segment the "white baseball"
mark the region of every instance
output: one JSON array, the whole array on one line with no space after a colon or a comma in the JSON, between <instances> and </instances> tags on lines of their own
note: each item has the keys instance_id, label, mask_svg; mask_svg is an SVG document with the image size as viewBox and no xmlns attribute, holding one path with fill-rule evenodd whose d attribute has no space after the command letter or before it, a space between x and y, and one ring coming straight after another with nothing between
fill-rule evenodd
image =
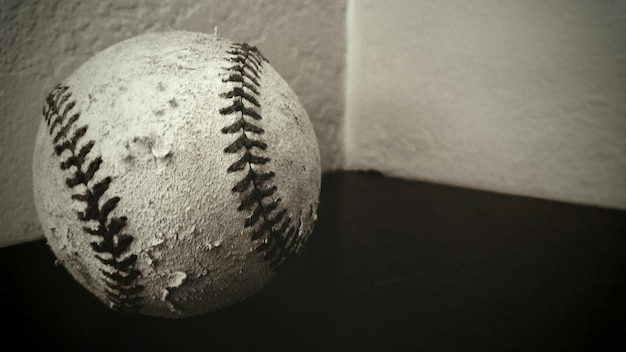
<instances>
[{"instance_id":1,"label":"white baseball","mask_svg":"<svg viewBox=\"0 0 626 352\"><path fill-rule=\"evenodd\" d=\"M315 221L321 183L319 150L309 118L294 93L255 47L230 42L208 34L185 32L166 32L138 36L117 44L94 56L51 92L44 104L44 117L37 135L33 165L35 202L42 227L51 249L76 280L112 309L165 317L186 317L213 311L243 300L257 292L298 256L311 232Z\"/></svg>"}]
</instances>

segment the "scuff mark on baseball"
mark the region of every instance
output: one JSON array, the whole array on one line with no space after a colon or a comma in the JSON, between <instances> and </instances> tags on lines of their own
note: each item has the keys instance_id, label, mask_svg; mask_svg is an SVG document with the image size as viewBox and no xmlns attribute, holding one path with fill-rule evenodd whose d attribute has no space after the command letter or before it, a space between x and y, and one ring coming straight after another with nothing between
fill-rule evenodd
<instances>
[{"instance_id":1,"label":"scuff mark on baseball","mask_svg":"<svg viewBox=\"0 0 626 352\"><path fill-rule=\"evenodd\" d=\"M51 249L76 280L111 308L122 311L174 318L208 313L246 299L260 290L301 253L315 224L321 181L318 145L308 116L291 89L255 47L222 39L214 35L188 32L162 32L142 35L119 43L94 56L51 92L45 101L34 152L33 181L35 200L41 224Z\"/></svg>"}]
</instances>

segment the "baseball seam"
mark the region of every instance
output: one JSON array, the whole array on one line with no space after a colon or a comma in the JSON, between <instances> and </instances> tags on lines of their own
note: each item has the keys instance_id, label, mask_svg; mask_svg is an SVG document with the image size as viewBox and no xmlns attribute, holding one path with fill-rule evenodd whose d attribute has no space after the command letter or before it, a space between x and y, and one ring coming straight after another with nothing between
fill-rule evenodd
<instances>
[{"instance_id":1,"label":"baseball seam","mask_svg":"<svg viewBox=\"0 0 626 352\"><path fill-rule=\"evenodd\" d=\"M273 270L283 268L290 264L303 245L299 232L300 224L292 225L292 216L281 205L282 199L275 196L278 187L270 182L277 176L273 171L263 171L272 160L267 155L268 144L261 139L265 131L260 125L263 119L260 102L261 90L261 71L266 60L257 48L244 43L234 43L227 52L230 56L226 60L233 65L223 68L226 78L221 80L225 83L233 83L232 89L219 95L231 104L220 109L220 114L235 117L235 122L223 128L221 133L239 136L224 149L224 153L241 155L240 159L231 164L227 170L228 174L235 172L246 174L232 187L232 192L240 194L241 202L237 210L250 212L244 223L244 228L252 228L251 241L260 241L256 249L258 253L263 253L265 259Z\"/></svg>"},{"instance_id":2,"label":"baseball seam","mask_svg":"<svg viewBox=\"0 0 626 352\"><path fill-rule=\"evenodd\" d=\"M86 225L82 227L85 233L96 238L90 245L96 257L108 270L100 269L105 285L105 293L106 299L112 308L121 311L136 311L139 307L143 286L138 284L137 280L141 273L134 267L138 256L127 253L134 237L122 232L128 220L125 216L109 217L120 201L120 197L102 198L112 182L112 177L106 177L99 181L92 182L103 161L100 156L87 160L96 142L92 140L79 147L79 143L87 132L88 126L75 127L80 117L80 112L73 113L75 102L70 100L72 94L68 85L58 85L48 96L43 110L43 114L48 127L48 132L53 138L54 152L59 157L68 156L59 164L63 171L73 169L71 175L66 178L66 185L71 189L79 188L85 190L70 196L74 200L85 203L85 210L77 213L78 219Z\"/></svg>"}]
</instances>

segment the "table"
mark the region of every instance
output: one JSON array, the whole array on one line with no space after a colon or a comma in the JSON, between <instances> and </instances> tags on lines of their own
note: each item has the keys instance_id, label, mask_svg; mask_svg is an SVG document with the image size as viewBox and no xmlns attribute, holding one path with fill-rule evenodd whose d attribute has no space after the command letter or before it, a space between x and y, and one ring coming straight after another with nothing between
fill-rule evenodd
<instances>
[{"instance_id":1,"label":"table","mask_svg":"<svg viewBox=\"0 0 626 352\"><path fill-rule=\"evenodd\" d=\"M253 298L220 311L199 317L176 320L116 313L108 309L72 279L65 269L55 264L55 258L43 239L0 249L0 307L4 320L3 338L5 346L12 341L21 350L99 350L300 351L626 351L626 331L624 327L626 286L626 212L383 177L375 172L344 172L324 175L318 221L306 251L298 263Z\"/></svg>"}]
</instances>

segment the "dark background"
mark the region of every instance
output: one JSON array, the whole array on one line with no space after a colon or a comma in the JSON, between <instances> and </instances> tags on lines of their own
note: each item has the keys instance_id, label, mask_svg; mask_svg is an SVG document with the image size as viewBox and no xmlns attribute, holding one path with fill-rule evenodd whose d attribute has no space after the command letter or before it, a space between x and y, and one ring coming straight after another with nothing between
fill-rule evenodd
<instances>
[{"instance_id":1,"label":"dark background","mask_svg":"<svg viewBox=\"0 0 626 352\"><path fill-rule=\"evenodd\" d=\"M319 219L306 252L296 266L251 299L217 312L199 317L176 320L113 313L72 279L63 267L54 265L55 257L43 240L0 249L0 311L3 315L2 345L14 344L16 350L117 351L144 350L265 351L626 351L626 331L624 324L626 281L626 212L386 178L373 173L339 173L323 177Z\"/></svg>"}]
</instances>

